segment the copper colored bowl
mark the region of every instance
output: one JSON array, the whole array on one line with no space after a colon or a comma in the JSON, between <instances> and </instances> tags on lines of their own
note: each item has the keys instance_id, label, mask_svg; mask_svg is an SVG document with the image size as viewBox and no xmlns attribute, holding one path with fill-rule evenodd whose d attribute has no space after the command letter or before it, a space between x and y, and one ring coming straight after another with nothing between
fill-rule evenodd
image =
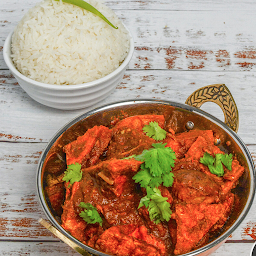
<instances>
[{"instance_id":1,"label":"copper colored bowl","mask_svg":"<svg viewBox=\"0 0 256 256\"><path fill-rule=\"evenodd\" d=\"M240 203L227 221L218 237L211 238L210 242L202 247L184 255L208 255L213 252L234 232L244 219L248 213L252 204L255 192L255 167L249 151L246 146L236 133L238 126L238 112L233 98L226 86L220 85L212 85L201 88L195 92L187 99L186 104L181 104L168 101L142 100L124 101L104 106L85 113L66 124L62 129L60 129L50 141L42 154L39 163L37 173L37 185L39 200L46 215L51 224L41 219L40 222L57 236L76 250L83 255L107 255L81 243L61 227L60 218L52 209L44 190L45 186L45 166L49 157L55 152L62 151L56 145L58 142L65 146L65 133L73 134L75 140L77 130L81 129L85 132L88 129L96 125L108 125L113 117L122 115L124 110L130 116L134 115L170 113L170 116L174 110L183 115L178 121L181 132L186 130L191 122L194 124L194 128L203 130L210 129L219 135L220 140L218 145L223 151L231 153L236 156L240 163L245 167L245 171L233 192L240 198ZM212 101L218 104L222 108L225 118L225 123L198 108L206 101Z\"/></svg>"}]
</instances>

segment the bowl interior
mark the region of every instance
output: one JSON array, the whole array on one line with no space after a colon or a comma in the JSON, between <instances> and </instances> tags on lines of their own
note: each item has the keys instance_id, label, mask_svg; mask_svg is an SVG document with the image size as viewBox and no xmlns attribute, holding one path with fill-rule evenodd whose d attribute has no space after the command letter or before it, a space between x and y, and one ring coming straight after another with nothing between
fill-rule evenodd
<instances>
[{"instance_id":1,"label":"bowl interior","mask_svg":"<svg viewBox=\"0 0 256 256\"><path fill-rule=\"evenodd\" d=\"M253 200L255 189L255 173L253 161L247 148L238 136L223 123L214 117L198 109L185 105L172 102L148 100L139 101L121 102L96 109L86 113L74 119L59 131L55 135L46 148L41 157L38 167L37 181L39 197L40 201L47 216L54 226L56 227L67 236L72 239L80 246L93 253L93 249L81 243L69 235L60 225L60 216L53 211L44 190L45 186L45 181L47 174L46 167L50 157L58 157L58 154L65 158L61 149L65 145L89 129L96 125L102 125L109 126L114 117L124 118L124 111L127 116L150 114L163 114L166 116L171 116L175 113L179 113L179 128L178 132L182 132L186 131L186 122L191 121L195 124L194 129L199 129L204 130L211 129L217 134L221 140L220 148L225 152L232 153L246 169L237 186L232 192L240 198L239 202L235 207L230 217L222 229L219 233L210 238L210 242L206 245L188 254L189 255L197 255L217 245L225 240L237 227L242 221L248 212Z\"/></svg>"}]
</instances>

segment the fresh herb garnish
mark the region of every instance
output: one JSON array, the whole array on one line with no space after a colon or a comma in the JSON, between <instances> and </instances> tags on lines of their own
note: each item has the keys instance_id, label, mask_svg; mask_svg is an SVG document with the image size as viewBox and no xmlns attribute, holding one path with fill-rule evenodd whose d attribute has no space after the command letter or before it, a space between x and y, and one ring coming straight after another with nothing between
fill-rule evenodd
<instances>
[{"instance_id":1,"label":"fresh herb garnish","mask_svg":"<svg viewBox=\"0 0 256 256\"><path fill-rule=\"evenodd\" d=\"M136 183L139 183L141 187L146 188L147 195L140 200L139 208L143 206L148 208L150 219L156 223L156 224L163 220L169 221L171 216L172 212L170 208L170 204L167 202L168 198L162 196L161 191L157 188L162 184L166 187L171 187L173 183L173 179L174 175L171 171L174 166L175 161L176 157L175 152L169 147L165 147L166 143L164 144L160 143L152 144L153 148L143 151L142 154L133 156L132 157L139 161L143 162L141 165L141 170L136 174L133 177Z\"/></svg>"},{"instance_id":2,"label":"fresh herb garnish","mask_svg":"<svg viewBox=\"0 0 256 256\"><path fill-rule=\"evenodd\" d=\"M222 155L221 159L222 163L226 166L227 169L231 171L232 169L232 164L233 158L232 160L233 155L230 153L231 154L226 154Z\"/></svg>"},{"instance_id":3,"label":"fresh herb garnish","mask_svg":"<svg viewBox=\"0 0 256 256\"><path fill-rule=\"evenodd\" d=\"M169 221L171 217L172 211L171 211L169 202L167 202L168 198L161 195L161 191L159 190L160 189L147 187L147 195L142 198L141 200L138 208L144 206L148 208L150 219L156 223L157 224L161 222L162 221Z\"/></svg>"},{"instance_id":4,"label":"fresh herb garnish","mask_svg":"<svg viewBox=\"0 0 256 256\"><path fill-rule=\"evenodd\" d=\"M97 210L92 204L88 203L81 202L79 206L85 209L78 215L83 218L83 220L89 224L93 224L98 223L102 226L102 223L103 221L99 214Z\"/></svg>"},{"instance_id":5,"label":"fresh herb garnish","mask_svg":"<svg viewBox=\"0 0 256 256\"><path fill-rule=\"evenodd\" d=\"M104 15L91 5L88 3L82 0L62 0L62 2L63 2L75 5L80 7L86 10L91 12L96 15L102 19L111 26L116 29L118 29L118 27L114 26ZM56 0L54 1L58 1L60 0Z\"/></svg>"},{"instance_id":6,"label":"fresh herb garnish","mask_svg":"<svg viewBox=\"0 0 256 256\"><path fill-rule=\"evenodd\" d=\"M150 122L149 124L144 126L143 129L143 130L146 134L147 136L151 137L156 140L162 140L166 138L166 131L160 127L158 123L154 121L155 122Z\"/></svg>"},{"instance_id":7,"label":"fresh herb garnish","mask_svg":"<svg viewBox=\"0 0 256 256\"><path fill-rule=\"evenodd\" d=\"M136 175L132 176L136 183L140 183L141 187L145 188L148 186L152 188L157 187L163 183L164 186L168 187L172 186L173 180L173 173L171 173L172 167L174 167L174 163L176 158L175 152L169 147L165 147L166 144L158 143L154 143L156 144L152 144L153 148L148 150L144 150L141 155L133 156L136 160L144 162L141 165L141 169Z\"/></svg>"},{"instance_id":8,"label":"fresh herb garnish","mask_svg":"<svg viewBox=\"0 0 256 256\"><path fill-rule=\"evenodd\" d=\"M210 172L220 177L224 175L224 170L223 165L226 166L227 169L231 171L232 161L233 154L215 154L215 157L206 152L205 152L203 157L200 158L200 163L204 164L205 165L209 167Z\"/></svg>"},{"instance_id":9,"label":"fresh herb garnish","mask_svg":"<svg viewBox=\"0 0 256 256\"><path fill-rule=\"evenodd\" d=\"M67 170L64 173L63 181L68 182L70 182L68 186L69 187L75 182L77 182L81 180L82 178L82 174L81 165L79 163L75 163L67 166Z\"/></svg>"}]
</instances>

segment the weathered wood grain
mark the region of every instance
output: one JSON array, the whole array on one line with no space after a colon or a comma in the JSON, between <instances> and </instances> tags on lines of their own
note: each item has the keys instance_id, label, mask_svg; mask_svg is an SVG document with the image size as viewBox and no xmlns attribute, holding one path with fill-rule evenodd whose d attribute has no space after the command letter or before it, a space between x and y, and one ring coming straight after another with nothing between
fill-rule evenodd
<instances>
[{"instance_id":1,"label":"weathered wood grain","mask_svg":"<svg viewBox=\"0 0 256 256\"><path fill-rule=\"evenodd\" d=\"M30 241L28 242L0 242L0 251L1 255L17 256L15 255L23 256L27 255L34 256L54 256L59 255L76 256L80 255L72 249L67 245L61 242L55 241L57 242L34 242ZM241 256L249 256L251 252L253 247L253 243L225 243L210 256L223 256L221 255L230 256L238 255Z\"/></svg>"},{"instance_id":2,"label":"weathered wood grain","mask_svg":"<svg viewBox=\"0 0 256 256\"><path fill-rule=\"evenodd\" d=\"M255 31L256 17L255 13L256 5L255 0L225 0L221 1L211 0L148 0L144 1L136 0L106 0L105 3L115 11L132 33L135 43L135 52L123 79L114 92L105 100L90 108L74 111L64 111L52 109L35 102L22 90L5 65L2 52L5 39L9 33L29 9L41 0L8 0L0 2L0 171L1 175L0 190L0 255L79 255L66 245L61 242L38 223L38 217L46 218L38 201L36 190L36 171L39 158L47 143L57 130L69 121L80 114L85 112L92 108L120 100L149 98L173 101L183 103L192 92L205 85L216 83L225 83L233 94L239 110L240 118L240 124L238 134L247 145L256 165L256 121L255 117L256 109L255 99L256 95L256 35ZM256 205L255 201L248 215L239 227L219 249L212 256L249 256L256 237L256 221L255 217ZM201 108L223 120L223 115L218 106L208 103Z\"/></svg>"},{"instance_id":3,"label":"weathered wood grain","mask_svg":"<svg viewBox=\"0 0 256 256\"><path fill-rule=\"evenodd\" d=\"M79 254L65 244L61 242L15 242L16 243L10 242L0 242L0 254L2 255L15 256L19 255L20 256L28 256L26 255L35 256L54 256L58 255L67 256L77 256L81 254ZM225 243L210 256L223 256L221 255L230 256L250 256L253 247L253 243L239 243L241 244L233 243Z\"/></svg>"},{"instance_id":4,"label":"weathered wood grain","mask_svg":"<svg viewBox=\"0 0 256 256\"><path fill-rule=\"evenodd\" d=\"M149 0L145 1L133 0L102 0L113 9L118 10L118 9L129 10L140 9L138 10L150 9L159 11L160 10L172 10L179 11L183 10L190 11L205 10L209 11L216 10L231 10L229 11L238 10L251 10L255 9L254 0L246 0L242 1L238 0L227 0L219 1L211 0L207 1L201 0L171 0L173 1L165 0ZM24 10L30 8L40 1L38 0L23 0L21 4L20 1L12 0L8 0L8 2L3 2L0 6L2 10L8 12L15 11L19 9Z\"/></svg>"},{"instance_id":5,"label":"weathered wood grain","mask_svg":"<svg viewBox=\"0 0 256 256\"><path fill-rule=\"evenodd\" d=\"M229 11L225 10L219 11L173 11L165 10L152 12L148 10L116 10L117 15L122 19L133 35L135 43L135 53L129 67L133 69L182 70L198 70L219 72L224 71L256 71L256 49L255 45L256 37L256 33L252 33L253 27L256 22L255 12L253 10L245 11L240 10L236 11ZM24 7L11 12L1 12L0 24L2 24L0 38L0 52L6 37L24 15ZM1 53L0 58L0 69L7 69Z\"/></svg>"},{"instance_id":6,"label":"weathered wood grain","mask_svg":"<svg viewBox=\"0 0 256 256\"><path fill-rule=\"evenodd\" d=\"M80 255L67 245L62 242L30 242L32 241L26 242L5 242L1 241L0 244L0 255L18 256L28 256L26 255L35 256L43 256L47 255L52 256L60 255L67 256L76 256Z\"/></svg>"},{"instance_id":7,"label":"weathered wood grain","mask_svg":"<svg viewBox=\"0 0 256 256\"><path fill-rule=\"evenodd\" d=\"M106 99L91 108L120 100L141 99L151 98L161 100L166 100L184 103L189 95L199 88L209 84L224 83L228 86L237 104L240 116L240 124L238 134L246 144L256 144L256 119L252 118L256 112L255 98L251 96L256 94L256 75L252 72L242 72L238 73L232 72L222 72L186 71L180 72L168 70L154 70L150 71L144 70L127 70L123 79L114 92ZM13 78L9 71L0 71L0 110L1 116L0 137L0 141L11 141L48 142L51 137L66 123L77 116L89 110L89 108L75 111L62 111L43 106L30 98L17 83L16 79ZM202 106L202 109L212 114L222 120L224 120L223 115L219 107L210 102Z\"/></svg>"},{"instance_id":8,"label":"weathered wood grain","mask_svg":"<svg viewBox=\"0 0 256 256\"><path fill-rule=\"evenodd\" d=\"M0 198L0 240L26 240L28 239L37 241L38 239L55 241L57 239L38 223L39 218L46 218L40 205L37 194L36 181L36 174L38 161L41 153L45 147L46 143L7 143L2 142L0 149L0 169L1 177ZM254 204L251 209L248 215L239 227L229 239L230 241L243 240L247 240L251 241L256 240L256 223L255 218L256 204ZM254 163L256 163L256 145L248 146L253 156Z\"/></svg>"}]
</instances>

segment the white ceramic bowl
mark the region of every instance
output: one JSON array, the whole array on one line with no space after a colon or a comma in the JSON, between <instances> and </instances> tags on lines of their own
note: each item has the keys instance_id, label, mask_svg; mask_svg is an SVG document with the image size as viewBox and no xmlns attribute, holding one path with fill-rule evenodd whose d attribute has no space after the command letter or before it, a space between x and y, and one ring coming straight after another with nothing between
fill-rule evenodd
<instances>
[{"instance_id":1,"label":"white ceramic bowl","mask_svg":"<svg viewBox=\"0 0 256 256\"><path fill-rule=\"evenodd\" d=\"M104 99L115 89L118 84L122 79L129 62L131 60L134 50L134 42L130 32L127 28L126 28L129 33L130 41L130 46L129 51L127 56L120 66L116 70L104 77L91 82L81 84L73 85L55 85L38 82L27 77L20 73L16 68L13 63L11 56L11 43L13 31L9 34L4 44L3 53L4 59L8 67L14 76L17 80L19 84L26 92L29 96L38 102L44 105L58 109L69 110L79 109L87 107L99 102Z\"/></svg>"}]
</instances>

